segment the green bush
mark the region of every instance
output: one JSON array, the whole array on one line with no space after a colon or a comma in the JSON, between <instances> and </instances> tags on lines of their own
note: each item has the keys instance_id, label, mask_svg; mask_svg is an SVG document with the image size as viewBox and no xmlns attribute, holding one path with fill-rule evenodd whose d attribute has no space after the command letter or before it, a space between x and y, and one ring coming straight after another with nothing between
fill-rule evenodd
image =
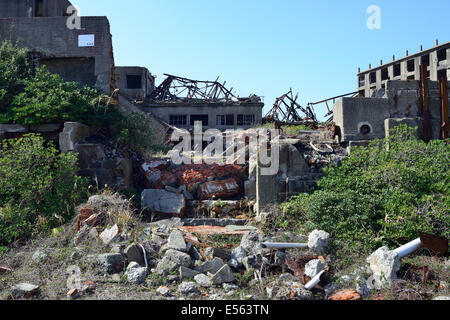
<instances>
[{"instance_id":1,"label":"green bush","mask_svg":"<svg viewBox=\"0 0 450 320\"><path fill-rule=\"evenodd\" d=\"M339 167L329 167L325 169L325 176L319 183L319 189L311 194L302 194L293 198L282 206L290 218L295 217L308 231L317 228L326 230L339 242L369 249L373 249L381 245L399 245L418 237L418 232L422 231L449 237L450 179L450 147L447 141L438 140L425 143L414 136L414 130L404 126L394 129L390 137L383 140L374 140L368 148L361 147L354 150L350 156L344 159Z\"/></svg>"},{"instance_id":2,"label":"green bush","mask_svg":"<svg viewBox=\"0 0 450 320\"><path fill-rule=\"evenodd\" d=\"M72 217L75 205L83 200L86 194L87 186L85 180L76 175L77 169L77 156L71 153L67 154L60 154L50 142L46 142L40 135L30 134L16 140L6 140L2 142L0 150L0 246L6 246L16 241L24 240L40 232L52 229L66 222Z\"/></svg>"},{"instance_id":3,"label":"green bush","mask_svg":"<svg viewBox=\"0 0 450 320\"><path fill-rule=\"evenodd\" d=\"M153 146L154 136L152 129L150 125L148 117L140 113L135 112L131 113L123 119L120 125L121 129L118 135L115 137L118 142L126 144L138 151L143 152L146 150L152 149Z\"/></svg>"},{"instance_id":4,"label":"green bush","mask_svg":"<svg viewBox=\"0 0 450 320\"><path fill-rule=\"evenodd\" d=\"M88 125L105 125L121 121L123 117L117 107L108 103L101 95L97 89L89 87L79 88L77 82L65 82L58 74L51 74L44 65L34 69L31 68L27 57L28 49L19 49L17 45L13 45L9 42L4 42L0 47L0 123L14 123L23 125L53 123L68 121L82 122Z\"/></svg>"}]
</instances>

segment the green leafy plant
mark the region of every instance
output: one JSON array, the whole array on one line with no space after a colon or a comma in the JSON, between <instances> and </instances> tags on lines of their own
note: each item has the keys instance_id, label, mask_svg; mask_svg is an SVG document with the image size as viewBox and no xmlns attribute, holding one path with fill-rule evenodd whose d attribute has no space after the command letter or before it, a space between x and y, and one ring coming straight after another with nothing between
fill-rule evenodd
<instances>
[{"instance_id":1,"label":"green leafy plant","mask_svg":"<svg viewBox=\"0 0 450 320\"><path fill-rule=\"evenodd\" d=\"M77 175L77 158L75 154L60 154L51 143L47 142L39 135L30 134L16 140L6 140L2 142L0 152L0 246L6 246L16 241L24 240L40 232L50 230L59 226L66 222L72 217L75 205L85 197L86 181Z\"/></svg>"},{"instance_id":2,"label":"green leafy plant","mask_svg":"<svg viewBox=\"0 0 450 320\"><path fill-rule=\"evenodd\" d=\"M361 248L373 249L381 245L399 245L418 237L418 232L422 231L449 237L450 179L450 147L447 141L436 140L427 144L416 137L414 130L405 126L401 126L394 129L389 137L383 140L374 140L368 148L359 147L337 167L329 167L324 170L326 176L318 183L319 189L311 194L302 194L293 198L282 206L287 215L308 230L319 228L328 231L337 242L350 244L357 250Z\"/></svg>"},{"instance_id":3,"label":"green leafy plant","mask_svg":"<svg viewBox=\"0 0 450 320\"><path fill-rule=\"evenodd\" d=\"M155 137L154 137L153 131L150 125L149 118L141 113L134 112L127 115L129 116L124 117L120 125L121 129L119 133L116 137L116 139L118 142L126 144L138 151L143 152L147 150L153 150Z\"/></svg>"}]
</instances>

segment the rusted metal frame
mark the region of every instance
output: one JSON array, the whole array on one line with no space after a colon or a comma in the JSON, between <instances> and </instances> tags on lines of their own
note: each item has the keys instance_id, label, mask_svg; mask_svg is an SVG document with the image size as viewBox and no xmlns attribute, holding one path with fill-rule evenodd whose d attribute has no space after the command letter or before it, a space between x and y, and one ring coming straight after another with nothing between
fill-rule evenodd
<instances>
[{"instance_id":1,"label":"rusted metal frame","mask_svg":"<svg viewBox=\"0 0 450 320\"><path fill-rule=\"evenodd\" d=\"M448 81L447 77L443 77L439 79L440 98L441 102L441 139L443 140L449 138L450 124L449 119L448 92Z\"/></svg>"},{"instance_id":2,"label":"rusted metal frame","mask_svg":"<svg viewBox=\"0 0 450 320\"><path fill-rule=\"evenodd\" d=\"M428 85L427 72L427 66L423 64L420 67L420 76L421 98L421 110L423 121L423 136L425 142L429 142L431 139L431 123L429 105Z\"/></svg>"}]
</instances>

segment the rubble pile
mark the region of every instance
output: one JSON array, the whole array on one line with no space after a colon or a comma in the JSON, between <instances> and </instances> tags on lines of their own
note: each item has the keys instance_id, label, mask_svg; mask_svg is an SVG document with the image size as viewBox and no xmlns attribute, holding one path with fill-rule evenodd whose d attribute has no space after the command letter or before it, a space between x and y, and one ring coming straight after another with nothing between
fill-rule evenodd
<instances>
[{"instance_id":1,"label":"rubble pile","mask_svg":"<svg viewBox=\"0 0 450 320\"><path fill-rule=\"evenodd\" d=\"M179 216L183 216L186 208L186 201L198 200L221 199L229 199L238 196L242 190L242 183L246 175L246 168L233 164L220 165L216 164L195 164L176 166L165 160L155 160L153 161L144 163L141 168L146 178L145 182L147 189L142 192L142 204L143 208L155 212L170 215Z\"/></svg>"}]
</instances>

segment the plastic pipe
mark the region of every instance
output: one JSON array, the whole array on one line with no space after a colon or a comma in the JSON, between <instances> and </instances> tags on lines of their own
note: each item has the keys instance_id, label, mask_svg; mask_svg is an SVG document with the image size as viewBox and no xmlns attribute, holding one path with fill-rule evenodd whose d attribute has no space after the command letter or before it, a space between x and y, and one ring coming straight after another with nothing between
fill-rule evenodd
<instances>
[{"instance_id":1,"label":"plastic pipe","mask_svg":"<svg viewBox=\"0 0 450 320\"><path fill-rule=\"evenodd\" d=\"M299 249L308 248L308 244L302 243L277 243L265 242L267 243L262 243L262 246L265 248L284 249Z\"/></svg>"},{"instance_id":2,"label":"plastic pipe","mask_svg":"<svg viewBox=\"0 0 450 320\"><path fill-rule=\"evenodd\" d=\"M309 282L305 285L305 289L310 290L311 290L319 283L321 279L320 279L323 273L324 275L325 271L325 269L318 274Z\"/></svg>"},{"instance_id":3,"label":"plastic pipe","mask_svg":"<svg viewBox=\"0 0 450 320\"><path fill-rule=\"evenodd\" d=\"M422 245L421 239L419 238L415 240L410 242L395 250L393 250L397 253L398 253L400 259L404 258L405 257L419 249Z\"/></svg>"}]
</instances>

